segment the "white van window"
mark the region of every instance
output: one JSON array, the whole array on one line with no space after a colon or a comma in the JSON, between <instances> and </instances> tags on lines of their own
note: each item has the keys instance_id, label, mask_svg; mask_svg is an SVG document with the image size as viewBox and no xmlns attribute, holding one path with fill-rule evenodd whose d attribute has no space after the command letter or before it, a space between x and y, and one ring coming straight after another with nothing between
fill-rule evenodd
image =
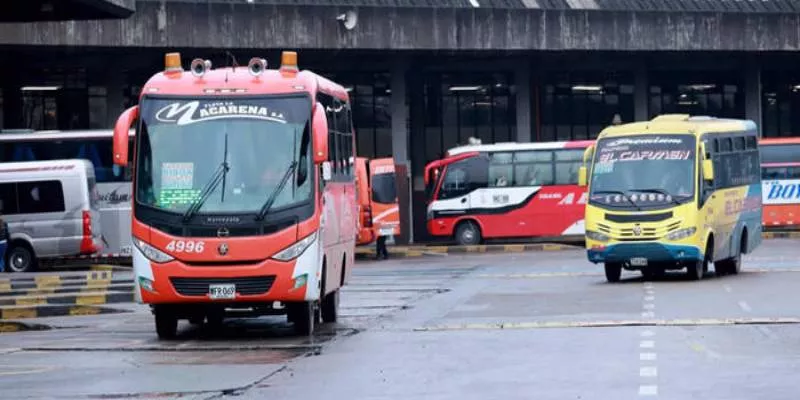
<instances>
[{"instance_id":1,"label":"white van window","mask_svg":"<svg viewBox=\"0 0 800 400\"><path fill-rule=\"evenodd\" d=\"M61 182L56 180L48 181L20 182L0 184L0 213L5 215L56 212L61 212L65 211L65 205L63 193L63 188Z\"/></svg>"}]
</instances>

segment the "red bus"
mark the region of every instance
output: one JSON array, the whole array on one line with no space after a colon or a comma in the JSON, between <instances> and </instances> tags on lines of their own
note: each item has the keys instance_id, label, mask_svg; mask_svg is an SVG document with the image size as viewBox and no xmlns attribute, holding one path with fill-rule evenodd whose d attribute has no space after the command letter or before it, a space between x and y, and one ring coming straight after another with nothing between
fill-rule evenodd
<instances>
[{"instance_id":1,"label":"red bus","mask_svg":"<svg viewBox=\"0 0 800 400\"><path fill-rule=\"evenodd\" d=\"M426 166L424 179L429 199L427 210L428 230L432 236L451 237L458 243L464 245L478 244L484 239L534 237L578 237L584 235L584 208L587 200L585 190L578 186L578 172L585 150L593 141L477 144L458 147L448 151L444 159L431 162Z\"/></svg>"},{"instance_id":2,"label":"red bus","mask_svg":"<svg viewBox=\"0 0 800 400\"><path fill-rule=\"evenodd\" d=\"M763 225L765 230L796 228L800 227L800 138L773 138L761 139L759 144L761 155L762 183Z\"/></svg>"},{"instance_id":3,"label":"red bus","mask_svg":"<svg viewBox=\"0 0 800 400\"><path fill-rule=\"evenodd\" d=\"M298 333L311 334L319 321L330 322L337 320L339 290L350 276L354 258L356 217L354 172L348 160L356 155L349 96L343 87L309 71L299 71L295 52L283 52L279 69L268 69L264 59L253 58L247 66L212 69L209 60L194 59L188 72L183 69L179 53L166 54L164 71L153 75L142 88L139 104L125 111L116 122L113 147L114 164L127 167L129 127L136 127L133 153L132 258L137 302L151 305L159 338L173 337L182 318L194 323L221 324L226 315L286 315Z\"/></svg>"},{"instance_id":4,"label":"red bus","mask_svg":"<svg viewBox=\"0 0 800 400\"><path fill-rule=\"evenodd\" d=\"M357 188L360 220L356 245L368 245L374 242L381 236L396 236L400 234L399 207L397 193L393 158L370 159L359 157L355 160L357 177L356 182Z\"/></svg>"}]
</instances>

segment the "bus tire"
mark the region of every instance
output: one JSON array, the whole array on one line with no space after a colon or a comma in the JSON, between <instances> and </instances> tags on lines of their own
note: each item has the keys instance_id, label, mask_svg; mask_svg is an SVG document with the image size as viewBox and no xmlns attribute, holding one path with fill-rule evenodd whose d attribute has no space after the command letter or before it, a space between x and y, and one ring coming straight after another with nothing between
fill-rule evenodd
<instances>
[{"instance_id":1,"label":"bus tire","mask_svg":"<svg viewBox=\"0 0 800 400\"><path fill-rule=\"evenodd\" d=\"M727 259L718 261L715 265L715 270L718 275L728 275L726 274L734 275L738 274L741 270L742 258L742 254L746 252L747 240L747 233L745 229L742 233L740 240L739 247L735 249L735 256Z\"/></svg>"},{"instance_id":2,"label":"bus tire","mask_svg":"<svg viewBox=\"0 0 800 400\"><path fill-rule=\"evenodd\" d=\"M613 263L607 262L604 264L605 274L606 278L609 283L615 283L619 281L621 277L622 265L621 263Z\"/></svg>"},{"instance_id":3,"label":"bus tire","mask_svg":"<svg viewBox=\"0 0 800 400\"><path fill-rule=\"evenodd\" d=\"M16 240L11 242L6 253L6 270L9 272L23 273L24 272L33 272L38 268L37 259L35 253L32 248L27 242L20 240Z\"/></svg>"},{"instance_id":4,"label":"bus tire","mask_svg":"<svg viewBox=\"0 0 800 400\"><path fill-rule=\"evenodd\" d=\"M176 338L178 320L175 314L167 309L158 307L154 310L156 330L158 337L163 340Z\"/></svg>"},{"instance_id":5,"label":"bus tire","mask_svg":"<svg viewBox=\"0 0 800 400\"><path fill-rule=\"evenodd\" d=\"M694 262L687 263L686 268L687 279L694 281L698 281L702 279L704 275L708 270L709 263L713 256L713 238L710 238L707 243L705 252L702 260L698 260Z\"/></svg>"},{"instance_id":6,"label":"bus tire","mask_svg":"<svg viewBox=\"0 0 800 400\"><path fill-rule=\"evenodd\" d=\"M333 323L337 322L338 318L339 298L339 290L337 289L323 297L321 307L321 315L323 323Z\"/></svg>"},{"instance_id":7,"label":"bus tire","mask_svg":"<svg viewBox=\"0 0 800 400\"><path fill-rule=\"evenodd\" d=\"M481 241L481 234L479 226L475 222L467 220L469 221L463 221L458 224L456 228L455 236L456 242L460 245L478 245Z\"/></svg>"},{"instance_id":8,"label":"bus tire","mask_svg":"<svg viewBox=\"0 0 800 400\"><path fill-rule=\"evenodd\" d=\"M293 324L294 332L298 335L303 335L308 336L312 335L318 320L318 309L316 301L304 301L306 302L293 303L289 312L293 314L289 316Z\"/></svg>"}]
</instances>

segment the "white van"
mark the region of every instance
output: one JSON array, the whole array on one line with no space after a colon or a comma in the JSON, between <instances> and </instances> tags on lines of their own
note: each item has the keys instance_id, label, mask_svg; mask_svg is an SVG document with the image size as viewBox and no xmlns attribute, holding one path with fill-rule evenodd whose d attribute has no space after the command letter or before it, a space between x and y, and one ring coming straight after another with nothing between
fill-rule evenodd
<instances>
[{"instance_id":1,"label":"white van","mask_svg":"<svg viewBox=\"0 0 800 400\"><path fill-rule=\"evenodd\" d=\"M6 253L6 270L13 272L35 271L41 259L68 257L95 254L102 249L101 232L97 202L97 192L93 165L90 161L76 159L47 161L4 163L0 164L0 214L8 224L9 234L8 247Z\"/></svg>"}]
</instances>

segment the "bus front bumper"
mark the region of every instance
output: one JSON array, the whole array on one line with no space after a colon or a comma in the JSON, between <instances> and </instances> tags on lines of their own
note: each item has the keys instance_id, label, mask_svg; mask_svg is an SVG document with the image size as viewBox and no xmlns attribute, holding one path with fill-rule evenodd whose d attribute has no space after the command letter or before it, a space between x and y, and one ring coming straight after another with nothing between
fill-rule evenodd
<instances>
[{"instance_id":1,"label":"bus front bumper","mask_svg":"<svg viewBox=\"0 0 800 400\"><path fill-rule=\"evenodd\" d=\"M703 259L703 255L698 247L686 245L668 244L656 242L639 242L637 243L617 243L606 245L594 245L587 250L588 261L595 263L626 263L632 260L644 258L649 262L681 262L698 261Z\"/></svg>"}]
</instances>

